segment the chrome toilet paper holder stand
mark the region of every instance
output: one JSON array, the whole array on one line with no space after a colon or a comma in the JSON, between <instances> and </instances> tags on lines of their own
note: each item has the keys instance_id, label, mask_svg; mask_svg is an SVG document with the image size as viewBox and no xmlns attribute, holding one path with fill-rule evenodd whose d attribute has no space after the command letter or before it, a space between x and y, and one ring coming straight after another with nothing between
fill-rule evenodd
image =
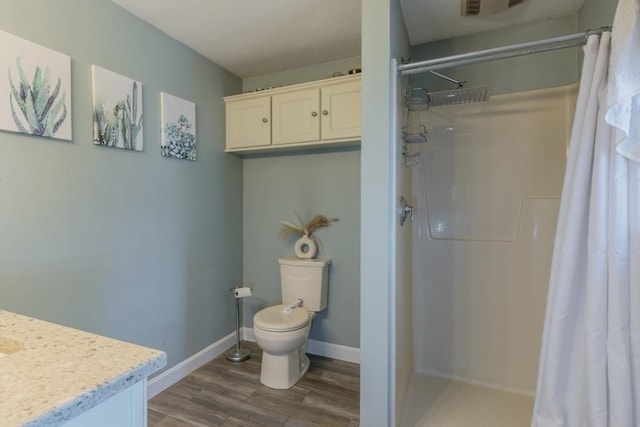
<instances>
[{"instance_id":1,"label":"chrome toilet paper holder stand","mask_svg":"<svg viewBox=\"0 0 640 427\"><path fill-rule=\"evenodd\" d=\"M238 297L235 289L241 288L246 286L237 286L230 289L236 301L236 346L228 350L225 354L226 359L230 361L235 363L242 362L247 360L251 357L251 353L248 349L240 347L240 299L245 297ZM254 291L252 287L249 287L250 291Z\"/></svg>"}]
</instances>

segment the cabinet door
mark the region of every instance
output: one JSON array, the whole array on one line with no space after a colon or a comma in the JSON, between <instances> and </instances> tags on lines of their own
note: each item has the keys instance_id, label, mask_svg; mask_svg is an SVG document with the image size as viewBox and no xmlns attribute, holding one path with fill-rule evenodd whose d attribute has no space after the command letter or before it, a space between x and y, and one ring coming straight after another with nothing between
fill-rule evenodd
<instances>
[{"instance_id":1,"label":"cabinet door","mask_svg":"<svg viewBox=\"0 0 640 427\"><path fill-rule=\"evenodd\" d=\"M361 81L358 80L332 85L322 88L322 104L321 108L322 120L322 140L327 140L353 138L359 138L361 135Z\"/></svg>"},{"instance_id":2,"label":"cabinet door","mask_svg":"<svg viewBox=\"0 0 640 427\"><path fill-rule=\"evenodd\" d=\"M269 95L263 97L231 102L226 105L226 143L227 149L248 147L267 146L271 144L271 129L270 110L271 104Z\"/></svg>"},{"instance_id":3,"label":"cabinet door","mask_svg":"<svg viewBox=\"0 0 640 427\"><path fill-rule=\"evenodd\" d=\"M273 120L272 129L272 145L283 144L300 143L316 141L320 140L320 114L319 110L320 100L320 92L318 88L302 90L280 94L272 95L272 116Z\"/></svg>"}]
</instances>

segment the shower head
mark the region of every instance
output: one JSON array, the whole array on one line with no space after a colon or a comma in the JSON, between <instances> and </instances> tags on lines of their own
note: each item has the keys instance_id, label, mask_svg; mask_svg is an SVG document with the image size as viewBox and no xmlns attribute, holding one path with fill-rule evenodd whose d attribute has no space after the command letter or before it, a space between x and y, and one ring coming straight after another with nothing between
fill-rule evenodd
<instances>
[{"instance_id":1,"label":"shower head","mask_svg":"<svg viewBox=\"0 0 640 427\"><path fill-rule=\"evenodd\" d=\"M427 102L430 107L445 106L472 103L489 101L489 87L467 88L461 88L456 89L436 92L431 92L427 94L428 99Z\"/></svg>"}]
</instances>

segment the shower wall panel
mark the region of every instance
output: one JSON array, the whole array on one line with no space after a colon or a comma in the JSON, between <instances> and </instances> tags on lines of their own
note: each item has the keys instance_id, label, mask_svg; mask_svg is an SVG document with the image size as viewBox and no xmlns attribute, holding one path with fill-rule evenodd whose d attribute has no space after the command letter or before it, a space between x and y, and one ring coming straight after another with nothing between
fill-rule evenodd
<instances>
[{"instance_id":1,"label":"shower wall panel","mask_svg":"<svg viewBox=\"0 0 640 427\"><path fill-rule=\"evenodd\" d=\"M414 335L416 371L528 393L534 393L552 250L577 85L494 96L488 103L433 108L422 114L422 120L427 123L430 139L423 147L421 168L414 168L416 198L419 202L419 237L415 240Z\"/></svg>"}]
</instances>

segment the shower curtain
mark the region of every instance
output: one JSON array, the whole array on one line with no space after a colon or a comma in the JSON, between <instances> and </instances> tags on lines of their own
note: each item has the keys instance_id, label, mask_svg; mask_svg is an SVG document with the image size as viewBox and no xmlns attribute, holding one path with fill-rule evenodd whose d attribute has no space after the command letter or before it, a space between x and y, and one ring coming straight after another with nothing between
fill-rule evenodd
<instances>
[{"instance_id":1,"label":"shower curtain","mask_svg":"<svg viewBox=\"0 0 640 427\"><path fill-rule=\"evenodd\" d=\"M604 33L600 40L592 35L587 43L563 189L554 250L538 376L537 391L532 422L532 427L640 427L640 163L640 28L639 24L640 0L620 0L614 21L613 33Z\"/></svg>"}]
</instances>

